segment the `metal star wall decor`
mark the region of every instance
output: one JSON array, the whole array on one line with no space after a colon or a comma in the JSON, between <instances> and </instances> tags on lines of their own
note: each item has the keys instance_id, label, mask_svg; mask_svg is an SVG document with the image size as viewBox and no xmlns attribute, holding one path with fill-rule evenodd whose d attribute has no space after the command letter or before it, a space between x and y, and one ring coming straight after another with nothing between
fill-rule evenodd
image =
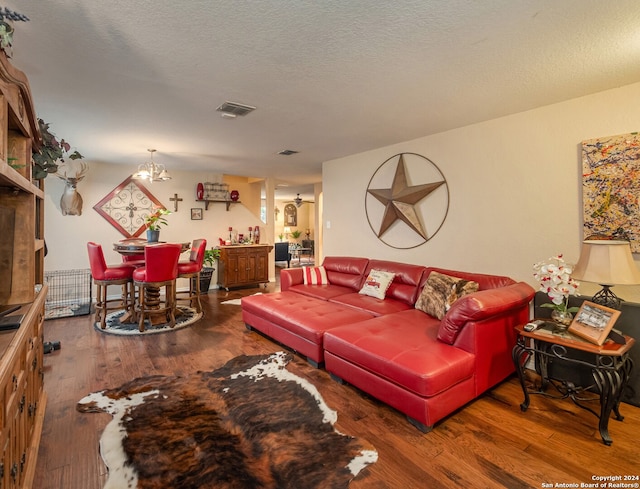
<instances>
[{"instance_id":1,"label":"metal star wall decor","mask_svg":"<svg viewBox=\"0 0 640 489\"><path fill-rule=\"evenodd\" d=\"M384 241L382 237L389 231L393 224L399 221L403 222L423 240L418 245L428 241L439 230L448 209L448 191L445 178L437 167L425 157L411 153L404 153L391 157L380 166L376 172L388 164L392 164L394 159L398 158L393 179L390 187L386 188L367 188L367 194L373 197L385 207L377 232L370 220L368 221L378 238ZM444 185L444 192L440 192L440 202L443 196L446 200L445 211L443 216L443 202L436 203L438 216L442 216L442 221L436 224L436 228L430 237L424 226L417 206L422 200L431 195ZM426 170L425 176L434 181L418 185L410 185L405 161L405 157L410 157L414 160L414 165L420 165L419 170ZM393 246L397 248L408 248L418 246L414 244L409 246ZM368 185L371 187L376 173ZM426 161L428 167L423 168ZM369 219L369 210L366 215Z\"/></svg>"}]
</instances>

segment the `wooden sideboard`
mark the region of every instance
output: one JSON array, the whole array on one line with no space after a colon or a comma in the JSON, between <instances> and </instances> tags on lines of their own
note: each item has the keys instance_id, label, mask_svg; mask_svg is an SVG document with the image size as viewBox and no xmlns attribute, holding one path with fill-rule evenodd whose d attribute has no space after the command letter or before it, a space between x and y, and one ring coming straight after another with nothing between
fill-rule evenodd
<instances>
[{"instance_id":1,"label":"wooden sideboard","mask_svg":"<svg viewBox=\"0 0 640 489\"><path fill-rule=\"evenodd\" d=\"M44 308L47 289L46 284L31 303L24 306L11 315L24 315L19 328L15 330L0 331L0 411L2 415L0 423L0 488L27 488L31 487L35 472L36 463L46 404L46 394L43 390L43 334Z\"/></svg>"},{"instance_id":2,"label":"wooden sideboard","mask_svg":"<svg viewBox=\"0 0 640 489\"><path fill-rule=\"evenodd\" d=\"M238 245L236 246L220 246L220 256L218 260L219 265L218 270L218 285L227 290L230 288L246 286L269 282L268 271L268 254L273 249L273 245Z\"/></svg>"}]
</instances>

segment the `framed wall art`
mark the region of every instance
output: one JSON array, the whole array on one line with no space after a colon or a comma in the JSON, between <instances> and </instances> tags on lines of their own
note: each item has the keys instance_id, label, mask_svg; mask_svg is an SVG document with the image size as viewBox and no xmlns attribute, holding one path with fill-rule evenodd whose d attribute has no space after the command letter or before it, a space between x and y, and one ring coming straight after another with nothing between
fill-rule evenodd
<instances>
[{"instance_id":1,"label":"framed wall art","mask_svg":"<svg viewBox=\"0 0 640 489\"><path fill-rule=\"evenodd\" d=\"M116 229L127 238L137 237L143 233L146 228L145 218L159 209L165 209L164 205L138 180L128 177L101 200L93 208Z\"/></svg>"},{"instance_id":2,"label":"framed wall art","mask_svg":"<svg viewBox=\"0 0 640 489\"><path fill-rule=\"evenodd\" d=\"M202 220L203 218L203 209L201 208L191 208L191 220Z\"/></svg>"},{"instance_id":3,"label":"framed wall art","mask_svg":"<svg viewBox=\"0 0 640 489\"><path fill-rule=\"evenodd\" d=\"M596 234L630 240L632 253L640 253L640 208L638 200L640 193L640 132L618 135L582 141L583 206L584 238Z\"/></svg>"}]
</instances>

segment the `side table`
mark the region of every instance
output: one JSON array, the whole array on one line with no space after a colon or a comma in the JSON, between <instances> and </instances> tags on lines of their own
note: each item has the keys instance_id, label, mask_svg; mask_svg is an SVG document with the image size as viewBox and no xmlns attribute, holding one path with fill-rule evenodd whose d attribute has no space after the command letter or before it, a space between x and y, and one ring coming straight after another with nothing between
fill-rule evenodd
<instances>
[{"instance_id":1,"label":"side table","mask_svg":"<svg viewBox=\"0 0 640 489\"><path fill-rule=\"evenodd\" d=\"M293 248L292 246L289 251L291 254L292 259L298 258L298 263L300 266L301 262L301 255L306 254L311 252L311 248L305 248L299 247ZM312 255L308 255L309 257ZM309 259L310 262L310 258Z\"/></svg>"},{"instance_id":2,"label":"side table","mask_svg":"<svg viewBox=\"0 0 640 489\"><path fill-rule=\"evenodd\" d=\"M625 334L625 344L619 344L609 340L600 346L588 342L566 331L559 333L543 326L530 332L524 330L524 324L514 327L519 337L512 351L512 356L524 395L524 401L520 406L522 411L526 411L530 403L530 394L540 394L548 397L564 399L570 397L576 405L596 415L599 419L599 431L605 445L612 445L612 440L608 431L608 423L612 410L619 421L625 419L619 412L619 406L623 391L629 379L633 366L633 362L629 355L629 351L636 341ZM555 359L559 359L580 368L590 369L594 383L588 386L577 386L564 378L550 378L548 364ZM532 390L526 386L524 367L531 355L535 356L536 365L541 378L540 386ZM600 412L598 413L582 403L596 400L600 401ZM579 359L571 354L577 350L591 355L581 355ZM557 390L558 394L547 393L547 388L551 385ZM583 397L589 391L594 392L597 396Z\"/></svg>"}]
</instances>

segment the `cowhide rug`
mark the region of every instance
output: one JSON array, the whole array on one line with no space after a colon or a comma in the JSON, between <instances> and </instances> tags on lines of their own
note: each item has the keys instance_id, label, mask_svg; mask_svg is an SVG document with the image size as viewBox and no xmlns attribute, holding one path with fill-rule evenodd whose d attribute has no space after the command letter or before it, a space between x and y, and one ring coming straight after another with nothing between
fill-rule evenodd
<instances>
[{"instance_id":1,"label":"cowhide rug","mask_svg":"<svg viewBox=\"0 0 640 489\"><path fill-rule=\"evenodd\" d=\"M294 489L327 488L344 488L363 468L377 460L377 452L366 443L333 430L338 415L327 406L317 390L312 384L288 371L289 355L279 352L271 355L237 357L212 372L200 372L185 377L153 376L135 379L119 387L91 394L79 401L77 407L80 412L107 412L113 415L101 438L101 454L110 472L105 488L177 489L230 488L290 488Z\"/></svg>"}]
</instances>

